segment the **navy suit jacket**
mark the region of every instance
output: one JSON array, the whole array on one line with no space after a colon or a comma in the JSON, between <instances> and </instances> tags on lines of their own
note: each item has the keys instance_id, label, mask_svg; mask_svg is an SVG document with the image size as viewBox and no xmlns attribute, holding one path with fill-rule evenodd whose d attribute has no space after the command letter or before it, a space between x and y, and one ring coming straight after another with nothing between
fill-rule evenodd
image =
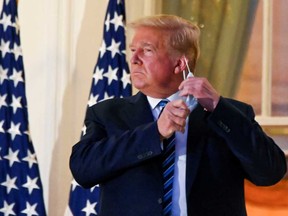
<instances>
[{"instance_id":1,"label":"navy suit jacket","mask_svg":"<svg viewBox=\"0 0 288 216\"><path fill-rule=\"evenodd\" d=\"M89 108L86 115L85 124L87 128L86 133L77 144L73 146L70 162L70 168L75 179L79 184L86 188L100 184L100 216L161 216L162 206L163 186L161 170L161 157L162 153L157 125L153 118L147 98L141 92L131 97L104 101ZM186 189L188 216L246 216L244 193L244 179L248 179L256 185L273 185L281 179L286 171L286 162L284 154L271 138L266 135L254 119L254 113L251 106L231 99L220 98L217 108L211 113L204 110L200 105L190 114L187 144Z\"/></svg>"}]
</instances>

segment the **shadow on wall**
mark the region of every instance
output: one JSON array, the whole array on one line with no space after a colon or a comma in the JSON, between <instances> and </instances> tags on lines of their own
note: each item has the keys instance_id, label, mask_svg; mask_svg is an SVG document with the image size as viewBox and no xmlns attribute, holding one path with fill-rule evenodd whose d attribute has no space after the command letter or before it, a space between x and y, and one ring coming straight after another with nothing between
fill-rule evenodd
<instances>
[{"instance_id":1,"label":"shadow on wall","mask_svg":"<svg viewBox=\"0 0 288 216\"><path fill-rule=\"evenodd\" d=\"M69 159L72 146L79 140L84 119L92 78L94 67L97 59L98 51L101 42L104 19L106 9L106 5L99 5L104 3L92 0L87 0L84 11L76 47L76 54L71 52L71 55L76 55L75 60L77 62L70 62L71 69L68 74L72 74L71 78L65 90L62 102L62 117L58 127L58 135L53 152L50 177L49 182L49 205L47 208L49 215L58 216L63 216L65 210L68 205L69 195L72 178L69 167ZM70 33L67 37L68 39L71 35L71 31ZM63 71L59 71L59 73L63 73Z\"/></svg>"}]
</instances>

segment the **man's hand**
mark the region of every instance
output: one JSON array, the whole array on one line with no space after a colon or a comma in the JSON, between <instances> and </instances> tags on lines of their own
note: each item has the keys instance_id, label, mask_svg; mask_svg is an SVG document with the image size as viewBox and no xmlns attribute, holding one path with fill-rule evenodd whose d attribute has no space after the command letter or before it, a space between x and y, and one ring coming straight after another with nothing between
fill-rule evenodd
<instances>
[{"instance_id":1,"label":"man's hand","mask_svg":"<svg viewBox=\"0 0 288 216\"><path fill-rule=\"evenodd\" d=\"M179 131L183 133L185 131L186 119L190 112L190 111L187 106L183 100L179 99L179 100L172 101L168 103L167 104L163 109L162 113L161 114L157 121L158 129L161 136L161 139L169 138L174 132Z\"/></svg>"},{"instance_id":2,"label":"man's hand","mask_svg":"<svg viewBox=\"0 0 288 216\"><path fill-rule=\"evenodd\" d=\"M217 92L212 86L206 78L196 77L190 77L182 82L179 87L180 92L180 96L182 96L186 97L189 95L193 95L204 108L211 112L215 109L219 101L220 97L220 96Z\"/></svg>"}]
</instances>

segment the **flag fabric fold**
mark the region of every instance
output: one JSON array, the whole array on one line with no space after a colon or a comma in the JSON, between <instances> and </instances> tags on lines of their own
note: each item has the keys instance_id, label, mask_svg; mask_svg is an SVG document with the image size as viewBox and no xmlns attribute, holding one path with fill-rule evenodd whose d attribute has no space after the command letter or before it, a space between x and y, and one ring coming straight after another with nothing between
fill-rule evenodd
<instances>
[{"instance_id":1,"label":"flag fabric fold","mask_svg":"<svg viewBox=\"0 0 288 216\"><path fill-rule=\"evenodd\" d=\"M110 0L108 6L105 17L103 39L99 52L98 59L94 69L91 88L88 103L88 107L93 105L102 100L115 97L123 97L130 96L132 92L129 69L126 59L125 16L125 4L124 0ZM64 214L78 216L85 215L85 216L98 214L99 186L97 185L90 189L85 189L78 185L76 181L72 180L69 199L69 205ZM82 136L85 132L85 124L82 131Z\"/></svg>"},{"instance_id":2,"label":"flag fabric fold","mask_svg":"<svg viewBox=\"0 0 288 216\"><path fill-rule=\"evenodd\" d=\"M18 22L18 16L16 0L4 0L0 20L0 215L39 215L44 216L46 215L43 197L43 192L38 165L37 159L29 133L27 102L25 92L25 80L22 51L20 41L20 34Z\"/></svg>"}]
</instances>

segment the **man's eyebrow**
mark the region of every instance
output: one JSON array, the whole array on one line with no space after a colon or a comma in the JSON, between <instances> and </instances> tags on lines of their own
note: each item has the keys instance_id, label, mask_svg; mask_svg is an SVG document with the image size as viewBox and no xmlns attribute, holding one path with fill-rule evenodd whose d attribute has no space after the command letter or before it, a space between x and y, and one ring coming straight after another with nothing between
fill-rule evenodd
<instances>
[{"instance_id":1,"label":"man's eyebrow","mask_svg":"<svg viewBox=\"0 0 288 216\"><path fill-rule=\"evenodd\" d=\"M144 42L140 43L140 46L143 47L147 47L148 46L149 47L156 48L156 46L149 42ZM132 43L130 43L129 46L129 48L133 47L137 46Z\"/></svg>"},{"instance_id":2,"label":"man's eyebrow","mask_svg":"<svg viewBox=\"0 0 288 216\"><path fill-rule=\"evenodd\" d=\"M152 47L156 48L155 47L152 43L148 42L144 42L142 45L146 47L147 46Z\"/></svg>"}]
</instances>

